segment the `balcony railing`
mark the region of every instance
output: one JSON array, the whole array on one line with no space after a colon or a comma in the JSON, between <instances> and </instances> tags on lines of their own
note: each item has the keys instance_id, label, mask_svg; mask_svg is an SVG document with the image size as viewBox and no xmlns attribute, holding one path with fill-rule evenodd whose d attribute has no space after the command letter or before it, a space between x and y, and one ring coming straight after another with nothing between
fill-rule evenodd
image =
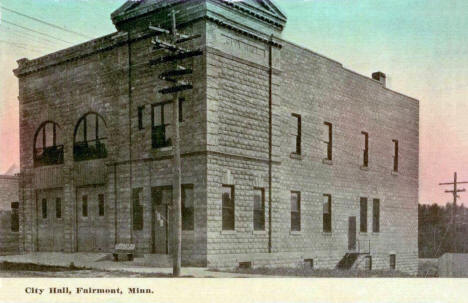
<instances>
[{"instance_id":1,"label":"balcony railing","mask_svg":"<svg viewBox=\"0 0 468 303\"><path fill-rule=\"evenodd\" d=\"M75 142L74 147L74 161L80 161L105 158L107 157L107 151L105 143L107 138L100 138L102 139L84 141L82 142Z\"/></svg>"},{"instance_id":2,"label":"balcony railing","mask_svg":"<svg viewBox=\"0 0 468 303\"><path fill-rule=\"evenodd\" d=\"M166 137L166 125L161 125L157 126L153 126L152 131L152 148L158 148L167 147L172 145L171 139Z\"/></svg>"},{"instance_id":3,"label":"balcony railing","mask_svg":"<svg viewBox=\"0 0 468 303\"><path fill-rule=\"evenodd\" d=\"M34 151L34 161L35 167L51 165L63 164L64 160L63 147L63 145L55 145L57 146L53 146L42 148L35 148Z\"/></svg>"}]
</instances>

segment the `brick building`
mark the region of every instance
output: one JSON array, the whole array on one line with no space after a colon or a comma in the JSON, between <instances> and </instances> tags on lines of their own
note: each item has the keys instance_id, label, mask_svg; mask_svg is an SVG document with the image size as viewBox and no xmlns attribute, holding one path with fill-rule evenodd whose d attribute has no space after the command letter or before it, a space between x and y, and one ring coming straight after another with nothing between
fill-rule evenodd
<instances>
[{"instance_id":1,"label":"brick building","mask_svg":"<svg viewBox=\"0 0 468 303\"><path fill-rule=\"evenodd\" d=\"M138 254L169 254L171 250L171 202L172 162L170 97L159 94L158 90L169 85L157 77L168 65L149 66L149 60L160 57L164 52L152 50L150 23L169 28L168 12L176 8L181 32L201 34L201 38L187 43L187 47L202 49L204 55L186 60L182 64L193 69L193 89L183 93L180 100L183 201L182 264L214 267L255 266L284 266L305 263L318 268L332 268L348 259L379 269L394 268L415 274L417 267L418 140L419 108L418 101L386 88L384 73L376 73L369 78L348 70L339 63L282 39L281 34L288 19L271 1L181 0L148 0L140 2L129 1L111 15L118 32L34 60L20 59L15 73L19 79L21 167L21 194L23 251L111 251L116 243L135 243Z\"/></svg>"},{"instance_id":2,"label":"brick building","mask_svg":"<svg viewBox=\"0 0 468 303\"><path fill-rule=\"evenodd\" d=\"M18 178L17 176L9 175L0 175L0 255L18 253L19 249L19 219Z\"/></svg>"}]
</instances>

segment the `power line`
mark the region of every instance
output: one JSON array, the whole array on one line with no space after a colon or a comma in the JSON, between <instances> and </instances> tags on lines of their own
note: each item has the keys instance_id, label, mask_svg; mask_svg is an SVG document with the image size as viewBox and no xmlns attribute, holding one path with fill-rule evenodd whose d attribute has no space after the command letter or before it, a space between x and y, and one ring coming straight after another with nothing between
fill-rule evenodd
<instances>
[{"instance_id":1,"label":"power line","mask_svg":"<svg viewBox=\"0 0 468 303\"><path fill-rule=\"evenodd\" d=\"M24 29L47 37L52 38L56 40L64 42L70 44L74 44L68 41L64 40L57 38L48 34L40 32L30 28L22 26L6 20L4 19L2 19L2 22L12 25L16 27Z\"/></svg>"},{"instance_id":2,"label":"power line","mask_svg":"<svg viewBox=\"0 0 468 303\"><path fill-rule=\"evenodd\" d=\"M2 43L6 44L19 46L24 47L31 47L33 49L37 49L39 48L43 50L43 51L47 51L49 50L42 46L33 45L26 43L16 42L5 40L0 40L0 43Z\"/></svg>"},{"instance_id":3,"label":"power line","mask_svg":"<svg viewBox=\"0 0 468 303\"><path fill-rule=\"evenodd\" d=\"M0 8L13 13L30 19L35 21L49 26L54 28L59 29L66 32L75 34L88 39L93 39L93 37L85 35L75 31L71 30L65 28L42 20L13 10L0 5Z\"/></svg>"},{"instance_id":4,"label":"power line","mask_svg":"<svg viewBox=\"0 0 468 303\"><path fill-rule=\"evenodd\" d=\"M15 29L5 24L1 24L0 28L4 28L7 30L20 35L24 35L23 37L27 39L31 39L32 37L35 41L33 42L42 43L40 44L45 43L48 44L43 46L51 47L58 47L57 42L50 40L46 38L39 37L34 34L24 31L17 29ZM8 33L4 31L4 33L8 35Z\"/></svg>"}]
</instances>

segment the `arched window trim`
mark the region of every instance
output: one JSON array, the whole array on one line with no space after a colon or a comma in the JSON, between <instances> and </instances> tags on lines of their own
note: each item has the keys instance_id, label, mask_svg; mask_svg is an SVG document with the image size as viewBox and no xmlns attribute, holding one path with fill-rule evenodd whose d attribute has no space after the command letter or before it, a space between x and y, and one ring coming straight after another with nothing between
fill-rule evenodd
<instances>
[{"instance_id":1,"label":"arched window trim","mask_svg":"<svg viewBox=\"0 0 468 303\"><path fill-rule=\"evenodd\" d=\"M61 128L59 124L51 120L47 120L40 124L36 131L34 136L33 149L33 158L35 167L42 166L50 165L63 164L63 144L57 144L57 132L61 130ZM51 123L53 127L52 141L52 145L47 146L46 139L46 126ZM42 143L40 148L42 151L41 155L38 154L37 140L39 135L42 135Z\"/></svg>"},{"instance_id":2,"label":"arched window trim","mask_svg":"<svg viewBox=\"0 0 468 303\"><path fill-rule=\"evenodd\" d=\"M105 142L107 139L107 124L105 120L99 113L95 112L88 112L81 117L78 121L75 127L74 134L74 157L75 161L81 161L94 159L98 159L107 157L107 151L105 146ZM93 116L95 117L95 138L88 138L88 117ZM106 136L99 137L100 133L99 129L102 122L106 131ZM77 135L80 127L83 122L83 138L77 139ZM89 146L95 145L94 149Z\"/></svg>"}]
</instances>

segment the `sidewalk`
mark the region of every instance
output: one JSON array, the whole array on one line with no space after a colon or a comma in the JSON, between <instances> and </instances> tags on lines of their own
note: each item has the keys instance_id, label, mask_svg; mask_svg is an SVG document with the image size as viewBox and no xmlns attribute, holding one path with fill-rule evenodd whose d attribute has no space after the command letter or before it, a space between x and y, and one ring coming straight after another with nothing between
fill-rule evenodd
<instances>
[{"instance_id":1,"label":"sidewalk","mask_svg":"<svg viewBox=\"0 0 468 303\"><path fill-rule=\"evenodd\" d=\"M131 273L154 274L172 274L172 268L164 268L150 267L142 265L143 258L137 258L133 261L123 262L115 262L108 259L109 254L99 253L77 253L38 252L21 255L0 256L0 262L23 263L31 263L40 265L59 266L67 267L72 263L77 267L82 267L90 269L105 271L118 271ZM272 277L270 276L255 275L232 273L211 271L207 268L197 267L182 267L181 272L181 276L188 276L198 278L235 278Z\"/></svg>"}]
</instances>

